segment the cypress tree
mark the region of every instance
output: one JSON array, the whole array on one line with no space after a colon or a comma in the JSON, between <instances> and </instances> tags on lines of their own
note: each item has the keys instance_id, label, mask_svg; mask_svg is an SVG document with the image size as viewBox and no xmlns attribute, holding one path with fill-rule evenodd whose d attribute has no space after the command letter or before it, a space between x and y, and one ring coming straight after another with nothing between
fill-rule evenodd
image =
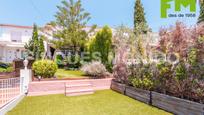
<instances>
[{"instance_id":1,"label":"cypress tree","mask_svg":"<svg viewBox=\"0 0 204 115\"><path fill-rule=\"evenodd\" d=\"M40 36L38 43L39 47L38 45L38 53L40 60L42 57L42 55L45 50L44 45L44 41L43 43L44 39L44 36Z\"/></svg>"},{"instance_id":2,"label":"cypress tree","mask_svg":"<svg viewBox=\"0 0 204 115\"><path fill-rule=\"evenodd\" d=\"M33 44L33 53L34 59L38 59L39 58L38 49L38 32L37 25L34 24L33 29L33 34L32 39L34 43Z\"/></svg>"},{"instance_id":3,"label":"cypress tree","mask_svg":"<svg viewBox=\"0 0 204 115\"><path fill-rule=\"evenodd\" d=\"M97 52L100 53L100 59L101 59L100 61L107 67L105 68L111 71L111 66L113 65L110 65L109 60L109 55L112 51L112 32L111 28L107 27L109 26L104 26L96 35L94 39L93 39L91 44L90 45L90 52L95 53Z\"/></svg>"},{"instance_id":4,"label":"cypress tree","mask_svg":"<svg viewBox=\"0 0 204 115\"><path fill-rule=\"evenodd\" d=\"M28 55L33 57L35 59L40 59L42 58L42 54L44 51L44 49L43 38L44 40L43 36L39 37L38 30L38 28L36 24L34 24L33 29L32 37L29 41L29 42L24 45L26 46L24 46L27 51Z\"/></svg>"},{"instance_id":5,"label":"cypress tree","mask_svg":"<svg viewBox=\"0 0 204 115\"><path fill-rule=\"evenodd\" d=\"M204 4L203 0L200 0L200 14L198 19L198 23L200 23L204 21Z\"/></svg>"},{"instance_id":6,"label":"cypress tree","mask_svg":"<svg viewBox=\"0 0 204 115\"><path fill-rule=\"evenodd\" d=\"M136 35L146 33L148 28L147 26L147 22L145 18L145 15L143 6L141 2L141 0L136 0L134 10L134 30Z\"/></svg>"}]
</instances>

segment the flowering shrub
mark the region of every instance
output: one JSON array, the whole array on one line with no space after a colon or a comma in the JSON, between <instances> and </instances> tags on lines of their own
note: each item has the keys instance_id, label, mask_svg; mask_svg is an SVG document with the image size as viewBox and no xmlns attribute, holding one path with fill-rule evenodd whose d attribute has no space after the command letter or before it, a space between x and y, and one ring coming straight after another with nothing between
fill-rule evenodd
<instances>
[{"instance_id":1,"label":"flowering shrub","mask_svg":"<svg viewBox=\"0 0 204 115\"><path fill-rule=\"evenodd\" d=\"M159 62L156 66L156 73L154 77L155 83L155 89L159 91L159 92L166 93L166 92L169 88L170 84L171 86L171 82L173 75L172 64L171 64L168 62L163 61Z\"/></svg>"},{"instance_id":2,"label":"flowering shrub","mask_svg":"<svg viewBox=\"0 0 204 115\"><path fill-rule=\"evenodd\" d=\"M81 70L87 75L95 77L102 77L106 75L107 73L106 67L100 62L96 61L89 63L82 66Z\"/></svg>"},{"instance_id":3,"label":"flowering shrub","mask_svg":"<svg viewBox=\"0 0 204 115\"><path fill-rule=\"evenodd\" d=\"M127 80L128 75L127 66L125 63L119 63L113 67L113 77L114 77L116 81L123 83L125 83Z\"/></svg>"},{"instance_id":4,"label":"flowering shrub","mask_svg":"<svg viewBox=\"0 0 204 115\"><path fill-rule=\"evenodd\" d=\"M132 82L130 83L132 83L134 87L143 89L148 90L152 89L153 88L153 84L152 80L148 79L150 78L145 77L142 79L136 78L132 79Z\"/></svg>"},{"instance_id":5,"label":"flowering shrub","mask_svg":"<svg viewBox=\"0 0 204 115\"><path fill-rule=\"evenodd\" d=\"M37 76L42 76L40 77L47 78L54 77L54 75L56 72L58 68L56 63L50 60L38 60L40 61L35 61L32 67L32 68Z\"/></svg>"},{"instance_id":6,"label":"flowering shrub","mask_svg":"<svg viewBox=\"0 0 204 115\"><path fill-rule=\"evenodd\" d=\"M153 88L154 84L153 77L155 74L155 64L151 63L153 64L141 64L135 65L135 68L131 70L130 79L129 79L132 85L137 88L141 88L147 90L151 90Z\"/></svg>"}]
</instances>

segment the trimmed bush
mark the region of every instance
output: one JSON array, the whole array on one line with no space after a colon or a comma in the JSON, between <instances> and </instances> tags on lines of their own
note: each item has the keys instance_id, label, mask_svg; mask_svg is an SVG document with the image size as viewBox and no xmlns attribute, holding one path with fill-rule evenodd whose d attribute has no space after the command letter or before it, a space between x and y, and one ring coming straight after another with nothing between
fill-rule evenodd
<instances>
[{"instance_id":1,"label":"trimmed bush","mask_svg":"<svg viewBox=\"0 0 204 115\"><path fill-rule=\"evenodd\" d=\"M6 63L0 62L0 73L4 72L2 73L7 72L13 72L14 68L13 70L12 64L8 63Z\"/></svg>"},{"instance_id":2,"label":"trimmed bush","mask_svg":"<svg viewBox=\"0 0 204 115\"><path fill-rule=\"evenodd\" d=\"M33 66L32 66L34 71L37 76L40 76L44 78L49 78L53 77L56 72L58 68L56 63L50 60L41 60L34 62Z\"/></svg>"},{"instance_id":3,"label":"trimmed bush","mask_svg":"<svg viewBox=\"0 0 204 115\"><path fill-rule=\"evenodd\" d=\"M14 68L13 70L13 67L9 67L5 69L4 68L0 68L0 73L9 72L13 72Z\"/></svg>"},{"instance_id":4,"label":"trimmed bush","mask_svg":"<svg viewBox=\"0 0 204 115\"><path fill-rule=\"evenodd\" d=\"M102 77L106 75L107 73L106 67L100 62L96 61L89 63L82 66L81 70L87 75L94 77Z\"/></svg>"}]
</instances>

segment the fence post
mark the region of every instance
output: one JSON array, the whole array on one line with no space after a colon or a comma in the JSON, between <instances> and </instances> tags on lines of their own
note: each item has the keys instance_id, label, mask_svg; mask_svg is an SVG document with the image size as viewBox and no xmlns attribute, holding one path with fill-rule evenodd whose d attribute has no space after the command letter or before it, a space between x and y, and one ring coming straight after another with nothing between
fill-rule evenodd
<instances>
[{"instance_id":1,"label":"fence post","mask_svg":"<svg viewBox=\"0 0 204 115\"><path fill-rule=\"evenodd\" d=\"M21 91L21 95L23 93L24 94L28 92L28 88L29 84L32 80L32 70L27 68L28 62L28 60L24 60L23 64L24 62L24 66L25 68L20 70L20 77L21 83L20 81L21 85L21 89L20 87Z\"/></svg>"}]
</instances>

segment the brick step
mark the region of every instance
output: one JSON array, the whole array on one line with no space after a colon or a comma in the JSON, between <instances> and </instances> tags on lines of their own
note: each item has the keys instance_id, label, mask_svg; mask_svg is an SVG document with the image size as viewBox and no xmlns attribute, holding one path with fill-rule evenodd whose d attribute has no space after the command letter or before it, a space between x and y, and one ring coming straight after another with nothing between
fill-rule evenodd
<instances>
[{"instance_id":1,"label":"brick step","mask_svg":"<svg viewBox=\"0 0 204 115\"><path fill-rule=\"evenodd\" d=\"M66 84L65 86L66 88L75 87L84 87L93 86L90 84Z\"/></svg>"},{"instance_id":2,"label":"brick step","mask_svg":"<svg viewBox=\"0 0 204 115\"><path fill-rule=\"evenodd\" d=\"M66 84L72 84L70 85L74 84L72 85L77 84L91 84L91 81L87 80L73 80L71 81L67 81Z\"/></svg>"},{"instance_id":3,"label":"brick step","mask_svg":"<svg viewBox=\"0 0 204 115\"><path fill-rule=\"evenodd\" d=\"M73 90L82 90L89 89L93 89L93 86L90 84L77 84L75 85L66 85L66 87L65 85L66 91Z\"/></svg>"},{"instance_id":4,"label":"brick step","mask_svg":"<svg viewBox=\"0 0 204 115\"><path fill-rule=\"evenodd\" d=\"M68 96L75 96L82 95L93 94L94 92L94 90L92 89L82 89L78 90L66 90L65 95Z\"/></svg>"}]
</instances>

